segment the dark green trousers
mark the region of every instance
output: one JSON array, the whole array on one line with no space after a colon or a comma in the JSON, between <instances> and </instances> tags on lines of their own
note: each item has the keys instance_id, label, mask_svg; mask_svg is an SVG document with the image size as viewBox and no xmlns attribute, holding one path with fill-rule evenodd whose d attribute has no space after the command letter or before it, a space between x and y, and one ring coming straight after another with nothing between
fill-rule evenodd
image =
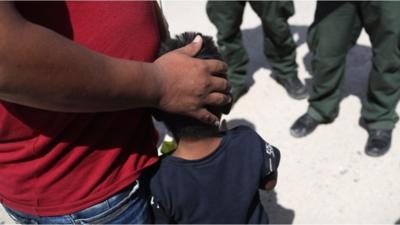
<instances>
[{"instance_id":1,"label":"dark green trousers","mask_svg":"<svg viewBox=\"0 0 400 225\"><path fill-rule=\"evenodd\" d=\"M275 73L279 79L284 79L297 75L296 52L296 46L294 42L287 22L288 18L294 14L294 9L293 2L289 1L248 1L252 8L260 18L262 23L264 38L264 51L265 55L269 60ZM242 42L242 36L240 28L242 22L243 12L247 1L207 1L207 14L210 20L216 27L218 31L217 36L217 40L222 56L229 67L228 72L228 78L233 86L243 86L245 82L246 69L249 59Z\"/></svg>"},{"instance_id":2,"label":"dark green trousers","mask_svg":"<svg viewBox=\"0 0 400 225\"><path fill-rule=\"evenodd\" d=\"M340 98L340 87L344 78L346 56L350 48L354 46L363 26L371 39L373 53L372 66L369 76L367 96L363 101L362 117L370 129L389 129L393 128L398 119L395 109L400 96L400 2L385 2L381 1L371 2L321 2L317 3L314 22L309 29L308 38L308 44L313 56L312 58L313 82L309 100L309 114L316 119L327 122L334 120L338 113Z\"/></svg>"}]
</instances>

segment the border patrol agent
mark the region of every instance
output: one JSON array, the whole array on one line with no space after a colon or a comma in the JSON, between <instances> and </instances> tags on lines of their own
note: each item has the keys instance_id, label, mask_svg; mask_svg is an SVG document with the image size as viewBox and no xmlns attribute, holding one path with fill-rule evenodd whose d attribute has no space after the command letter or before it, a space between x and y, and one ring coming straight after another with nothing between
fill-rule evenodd
<instances>
[{"instance_id":1,"label":"border patrol agent","mask_svg":"<svg viewBox=\"0 0 400 225\"><path fill-rule=\"evenodd\" d=\"M373 156L380 156L387 152L390 147L392 130L399 117L395 111L397 103L400 97L400 21L398 17L400 12L400 2L377 1L349 2L328 2L318 1L316 10L314 24L309 28L308 39L308 44L313 56L312 67L314 78L310 95L308 111L295 122L291 128L291 134L296 137L303 137L312 132L319 124L332 122L338 116L340 97L340 87L344 77L346 56L350 48L354 46L363 27L369 35L373 50L372 67L369 76L367 96L363 103L361 115L368 128L369 136L366 147L366 154Z\"/></svg>"},{"instance_id":2,"label":"border patrol agent","mask_svg":"<svg viewBox=\"0 0 400 225\"><path fill-rule=\"evenodd\" d=\"M264 37L264 54L269 60L278 82L283 85L290 96L296 99L302 99L308 96L306 89L297 76L296 51L296 46L293 40L287 21L294 13L294 5L292 1L248 1L251 7L261 19ZM240 26L242 22L243 12L247 1L208 1L206 9L209 19L216 27L218 31L217 33L218 45L225 61L229 65L228 73L228 77L232 85L233 97L235 101L248 90L245 84L246 69L249 59L242 42L242 35L240 30Z\"/></svg>"}]
</instances>

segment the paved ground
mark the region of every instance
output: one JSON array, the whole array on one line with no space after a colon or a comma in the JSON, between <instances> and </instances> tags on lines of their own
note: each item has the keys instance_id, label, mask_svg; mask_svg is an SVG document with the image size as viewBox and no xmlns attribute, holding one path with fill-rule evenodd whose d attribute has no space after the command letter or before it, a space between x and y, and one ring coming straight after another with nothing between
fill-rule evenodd
<instances>
[{"instance_id":1,"label":"paved ground","mask_svg":"<svg viewBox=\"0 0 400 225\"><path fill-rule=\"evenodd\" d=\"M282 152L282 159L279 182L275 192L263 195L272 223L380 223L393 224L400 219L400 180L400 130L396 129L393 134L394 138L391 151L381 158L370 158L363 153L368 133L358 124L361 105L361 100L365 95L371 56L370 41L364 32L349 55L347 65L347 75L343 89L343 98L339 116L334 123L320 127L311 135L303 139L296 139L290 136L289 127L307 108L307 100L298 101L290 99L285 92L270 76L271 71L262 53L262 34L259 20L249 7L246 8L242 27L244 39L251 59L249 74L250 91L238 102L227 119L231 120L231 124L248 124L254 127L266 140L280 148ZM171 33L175 34L186 31L198 31L215 36L216 31L205 15L205 2L168 2L163 3L165 13L169 22ZM298 60L300 77L309 84L311 77L308 71L310 58L305 42L307 26L312 22L315 7L315 3L310 1L295 1L297 14L289 21L298 44Z\"/></svg>"},{"instance_id":2,"label":"paved ground","mask_svg":"<svg viewBox=\"0 0 400 225\"><path fill-rule=\"evenodd\" d=\"M296 139L290 136L289 128L295 119L305 112L307 105L307 100L298 101L290 99L285 92L270 76L271 70L262 53L262 44L260 23L255 14L247 7L242 28L245 42L251 59L248 78L251 89L235 106L230 115L226 117L229 121L229 125L246 124L255 128L264 139L278 147L282 153L279 182L275 192L263 193L263 199L272 223L360 223L389 224L400 223L400 150L400 129L395 129L391 152L380 158L370 158L363 152L368 133L358 124L361 105L361 100L365 94L371 55L370 43L364 32L349 55L347 65L347 75L343 89L343 97L339 117L332 124L320 126L312 135L303 139ZM198 31L215 36L216 30L206 17L204 2L187 2L163 1L164 10L170 25L172 35L186 31ZM305 42L307 26L312 22L315 6L314 2L295 1L297 13L290 21L294 35L298 44L298 60L300 77L309 84L311 77L308 71L310 58ZM7 217L0 215L0 221L10 222ZM396 109L400 113L400 106Z\"/></svg>"}]
</instances>

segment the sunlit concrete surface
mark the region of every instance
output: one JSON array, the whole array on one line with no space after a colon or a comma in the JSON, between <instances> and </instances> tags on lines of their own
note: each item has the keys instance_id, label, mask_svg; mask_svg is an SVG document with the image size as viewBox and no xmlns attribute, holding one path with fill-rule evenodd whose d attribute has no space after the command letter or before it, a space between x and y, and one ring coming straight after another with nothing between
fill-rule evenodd
<instances>
[{"instance_id":1,"label":"sunlit concrete surface","mask_svg":"<svg viewBox=\"0 0 400 225\"><path fill-rule=\"evenodd\" d=\"M319 126L310 136L300 139L293 138L289 133L289 128L296 119L307 110L307 100L294 100L288 97L284 89L271 78L271 70L262 52L262 33L259 19L249 6L245 11L242 28L244 41L251 60L249 67L248 82L251 86L249 92L238 101L227 119L231 127L239 124L252 125L265 140L278 147L283 152L279 172L279 181L275 192L261 194L272 223L318 224L323 223L354 223L393 224L400 220L400 129L394 130L391 150L381 158L372 158L363 154L368 132L359 125L361 101L364 97L370 68L371 51L369 39L364 31L355 46L348 55L346 78L343 87L343 97L338 118L331 124ZM171 34L178 34L185 31L198 31L215 37L216 31L206 16L204 1L162 1L163 9L168 21ZM310 55L305 42L307 30L313 19L316 2L308 1L295 1L296 15L289 20L298 48L297 61L299 65L299 77L309 85L312 78L309 72ZM9 218L0 214L0 222L10 222ZM396 112L400 112L399 106Z\"/></svg>"}]
</instances>

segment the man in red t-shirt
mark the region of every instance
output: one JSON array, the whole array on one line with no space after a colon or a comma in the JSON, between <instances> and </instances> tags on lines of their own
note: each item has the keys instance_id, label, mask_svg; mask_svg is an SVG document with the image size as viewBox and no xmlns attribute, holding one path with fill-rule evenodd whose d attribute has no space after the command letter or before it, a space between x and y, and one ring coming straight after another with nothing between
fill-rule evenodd
<instances>
[{"instance_id":1,"label":"man in red t-shirt","mask_svg":"<svg viewBox=\"0 0 400 225\"><path fill-rule=\"evenodd\" d=\"M157 138L148 108L156 108L166 111L190 116L211 124L218 124L218 118L205 109L204 105L224 105L230 102L228 81L211 74L226 72L226 64L216 60L203 60L192 58L201 47L202 39L198 38L191 44L156 59L160 37L156 3L150 2L0 2L0 201L15 220L26 223L149 223L146 179L141 172L157 160L155 144Z\"/></svg>"}]
</instances>

